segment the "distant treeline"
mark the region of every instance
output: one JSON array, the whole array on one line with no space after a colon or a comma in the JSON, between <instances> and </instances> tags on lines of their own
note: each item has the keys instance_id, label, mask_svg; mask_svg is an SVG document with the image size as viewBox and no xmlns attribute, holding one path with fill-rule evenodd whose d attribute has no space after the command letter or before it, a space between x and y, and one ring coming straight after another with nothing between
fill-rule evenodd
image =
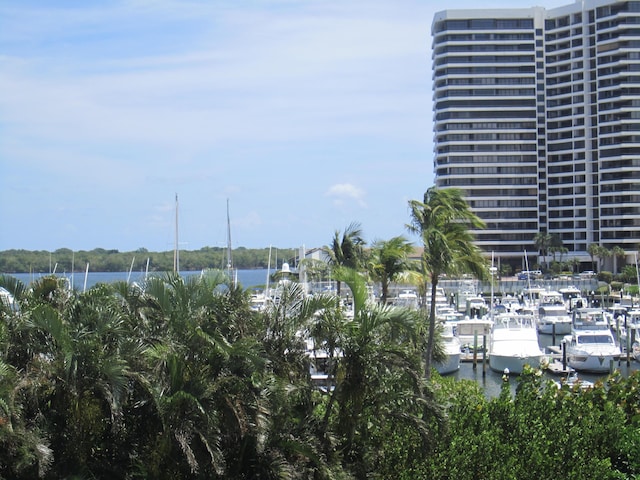
<instances>
[{"instance_id":1,"label":"distant treeline","mask_svg":"<svg viewBox=\"0 0 640 480\"><path fill-rule=\"evenodd\" d=\"M149 270L158 272L171 271L174 265L174 251L150 252L144 247L132 252L122 252L98 248L88 251L75 251L64 248L50 252L46 251L8 250L0 252L0 273L16 273L81 272L85 271L88 262L91 271L109 272L130 271L145 271L149 262ZM227 268L227 249L223 247L205 247L199 250L190 251L184 250L179 251L179 267L181 271L195 271L207 268ZM234 268L245 269L268 268L270 248L250 249L240 247L232 250L232 260ZM279 249L271 248L271 267L279 266L284 261L292 263L298 253L298 249Z\"/></svg>"}]
</instances>

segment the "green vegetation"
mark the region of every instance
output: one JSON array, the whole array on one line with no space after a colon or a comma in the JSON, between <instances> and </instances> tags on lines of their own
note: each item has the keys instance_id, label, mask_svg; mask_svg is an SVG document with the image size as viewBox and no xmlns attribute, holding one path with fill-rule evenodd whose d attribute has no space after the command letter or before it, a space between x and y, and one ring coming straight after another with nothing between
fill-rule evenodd
<instances>
[{"instance_id":1,"label":"green vegetation","mask_svg":"<svg viewBox=\"0 0 640 480\"><path fill-rule=\"evenodd\" d=\"M84 272L88 262L92 271L107 272L137 271L145 271L148 259L150 271L161 272L173 270L174 251L150 252L143 248L139 249L134 252L122 252L98 248L88 251L74 251L63 248L53 252L43 251L9 250L0 252L0 272L11 273L50 273L55 269L56 273L67 272ZM226 267L226 249L221 247L206 247L199 250L190 251L180 250L180 271L196 271L208 268L218 269ZM269 248L261 249L249 249L242 247L233 250L234 267L243 269L268 268ZM278 249L278 258L291 262L299 252L294 249Z\"/></svg>"},{"instance_id":2,"label":"green vegetation","mask_svg":"<svg viewBox=\"0 0 640 480\"><path fill-rule=\"evenodd\" d=\"M179 479L274 478L299 479L447 479L451 478L636 479L640 473L640 373L626 379L616 374L589 390L557 386L532 369L521 376L515 397L506 382L500 397L488 400L475 382L423 375L424 327L419 312L368 304L364 277L352 269L339 268L337 273L354 294L354 316L346 317L333 296L305 296L301 286L293 282L281 291L280 302L259 313L249 309L248 294L227 284L222 272L185 278L172 274L152 278L142 289L123 282L97 286L83 293L68 290L57 277L42 277L29 290L12 276L0 276L0 284L16 295L19 311L2 304L0 327L0 479L66 478ZM308 331L316 346L330 353L329 379L335 387L324 393L311 381L306 345L297 332Z\"/></svg>"},{"instance_id":3,"label":"green vegetation","mask_svg":"<svg viewBox=\"0 0 640 480\"><path fill-rule=\"evenodd\" d=\"M483 227L469 211L458 190L429 189L421 202L411 202L411 232L419 235L425 251L415 266L407 261L408 241L401 237L375 242L368 253L358 224L353 223L327 247L332 276L349 290L353 308L348 311L337 294L306 295L301 283L280 283L277 298L260 311L252 310L249 292L233 285L221 270L224 249L199 251L211 262L193 268L214 267L203 275L155 274L141 284L99 284L85 292L68 289L62 277L42 276L28 287L11 275L0 275L0 285L13 295L16 303L0 302L0 479L112 478L117 479L314 479L318 480L417 479L640 479L640 372L626 379L617 374L587 390L543 380L540 370L527 370L517 379L506 379L500 397L488 400L476 382L440 377L429 365L442 358L442 345L432 312L397 308L369 300L367 280L383 283L396 278L416 279L422 298L430 281L443 273L486 272L486 265L473 245L470 229ZM75 264L113 258L116 271L128 270L133 255L97 249L93 261L75 252ZM310 375L313 360L307 341L326 354L326 379L319 382ZM158 270L170 271L174 262L172 252L151 260ZM62 249L60 256L68 255L68 268L56 254L57 271L70 271L72 251ZM25 251L21 262L35 272L36 257ZM309 262L309 270L322 275L328 265ZM134 254L144 263L152 255L142 249ZM181 252L181 266L189 270L188 252ZM44 257L43 272L49 269L49 252L39 252ZM519 382L514 397L508 382ZM239 268L241 262L236 250L233 261Z\"/></svg>"}]
</instances>

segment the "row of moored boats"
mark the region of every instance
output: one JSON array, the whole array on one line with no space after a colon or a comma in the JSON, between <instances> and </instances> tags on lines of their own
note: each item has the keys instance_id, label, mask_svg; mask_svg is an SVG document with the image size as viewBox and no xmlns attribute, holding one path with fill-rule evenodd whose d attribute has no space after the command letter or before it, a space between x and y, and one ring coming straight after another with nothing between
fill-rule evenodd
<instances>
[{"instance_id":1,"label":"row of moored boats","mask_svg":"<svg viewBox=\"0 0 640 480\"><path fill-rule=\"evenodd\" d=\"M453 373L459 369L460 362L474 352L487 356L490 368L497 372L521 373L526 365L536 368L545 367L552 363L563 363L562 371L576 371L598 373L609 372L614 361L618 360L625 351L640 362L640 309L625 308L619 304L609 309L589 306L590 302L574 286L557 291L540 288L532 288L517 297L506 297L488 306L480 296L468 296L464 313L457 310L440 290L436 299L436 315L447 352L446 361L434 365L441 374ZM540 347L539 335L553 335L553 340L559 339L559 345L549 353ZM398 297L398 305L417 305L417 301L410 302L411 291L403 291Z\"/></svg>"}]
</instances>

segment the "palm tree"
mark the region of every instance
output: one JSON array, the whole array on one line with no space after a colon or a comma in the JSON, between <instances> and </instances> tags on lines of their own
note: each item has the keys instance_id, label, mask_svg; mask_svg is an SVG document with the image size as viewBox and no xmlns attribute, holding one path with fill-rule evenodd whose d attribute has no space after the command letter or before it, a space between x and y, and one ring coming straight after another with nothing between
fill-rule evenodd
<instances>
[{"instance_id":1,"label":"palm tree","mask_svg":"<svg viewBox=\"0 0 640 480\"><path fill-rule=\"evenodd\" d=\"M597 265L598 265L596 272L599 273L601 272L605 258L611 255L611 251L605 247L597 244L590 244L587 249L587 251L591 257L592 263L595 267L594 257L598 259Z\"/></svg>"},{"instance_id":2,"label":"palm tree","mask_svg":"<svg viewBox=\"0 0 640 480\"><path fill-rule=\"evenodd\" d=\"M13 325L13 340L8 355L13 364L28 372L21 381L18 396L29 401L24 402L25 415L42 416L55 462L51 466L53 476L64 477L90 472L96 476L120 476L126 471L127 441L123 420L124 406L128 399L130 380L129 359L140 353L126 331L118 302L114 301L107 286L97 287L83 294L73 291L58 292L47 288L55 283L47 281L47 287L30 291L23 301L18 321Z\"/></svg>"},{"instance_id":3,"label":"palm tree","mask_svg":"<svg viewBox=\"0 0 640 480\"><path fill-rule=\"evenodd\" d=\"M592 266L593 271L597 271L596 265L595 258L598 257L600 250L600 246L597 244L589 244L587 250L591 258Z\"/></svg>"},{"instance_id":4,"label":"palm tree","mask_svg":"<svg viewBox=\"0 0 640 480\"><path fill-rule=\"evenodd\" d=\"M617 245L612 248L611 252L614 258L615 263L614 268L614 273L616 273L620 270L621 270L618 266L618 260L624 261L626 255L624 249L618 245Z\"/></svg>"},{"instance_id":5,"label":"palm tree","mask_svg":"<svg viewBox=\"0 0 640 480\"><path fill-rule=\"evenodd\" d=\"M381 303L386 304L388 296L388 290L390 283L396 281L399 274L408 268L407 260L408 256L413 250L412 244L402 236L396 236L387 241L379 240L373 243L367 263L367 269L372 278L381 283Z\"/></svg>"},{"instance_id":6,"label":"palm tree","mask_svg":"<svg viewBox=\"0 0 640 480\"><path fill-rule=\"evenodd\" d=\"M151 419L145 429L147 447L140 453L140 465L150 477L186 476L204 472L221 475L229 468L225 454L243 438L241 432L249 435L245 425L262 426L254 415L261 416L261 401L252 389L246 390L246 382L238 372L253 371L257 383L264 366L258 342L236 342L246 327L242 321L242 314L250 315L246 295L221 271L211 271L204 275L184 278L176 273L168 273L161 277L151 277L144 286L144 307L127 309L140 315L142 328L138 333L146 342L139 360L141 373L139 377L141 401L146 409L145 416Z\"/></svg>"},{"instance_id":7,"label":"palm tree","mask_svg":"<svg viewBox=\"0 0 640 480\"><path fill-rule=\"evenodd\" d=\"M580 259L577 257L572 257L568 262L571 268L571 272L574 273L579 273Z\"/></svg>"},{"instance_id":8,"label":"palm tree","mask_svg":"<svg viewBox=\"0 0 640 480\"><path fill-rule=\"evenodd\" d=\"M342 266L355 269L359 269L362 265L364 260L364 252L363 248L365 244L360 226L358 222L351 222L345 229L341 236L340 231L335 231L331 245L323 247L323 250L328 257L330 265L338 267ZM340 295L341 281L337 280L337 294Z\"/></svg>"},{"instance_id":9,"label":"palm tree","mask_svg":"<svg viewBox=\"0 0 640 480\"><path fill-rule=\"evenodd\" d=\"M561 254L566 253L567 249L563 246L563 242L560 236L556 234L549 234L549 243L547 247L547 251L552 254L553 262L557 261L556 260L556 252ZM560 261L561 263L561 258Z\"/></svg>"},{"instance_id":10,"label":"palm tree","mask_svg":"<svg viewBox=\"0 0 640 480\"><path fill-rule=\"evenodd\" d=\"M430 378L436 327L435 307L438 279L443 274L472 273L482 280L488 276L486 261L474 243L474 236L471 230L485 228L485 223L471 211L460 189L431 187L425 192L423 201L413 200L409 202L411 219L411 223L407 225L409 231L420 236L424 246L422 261L426 270L431 276L431 299L426 358L426 376Z\"/></svg>"},{"instance_id":11,"label":"palm tree","mask_svg":"<svg viewBox=\"0 0 640 480\"><path fill-rule=\"evenodd\" d=\"M549 262L547 256L548 250L552 243L552 236L545 232L540 232L535 235L533 239L535 248L540 252L540 255L546 259L547 269L549 268Z\"/></svg>"},{"instance_id":12,"label":"palm tree","mask_svg":"<svg viewBox=\"0 0 640 480\"><path fill-rule=\"evenodd\" d=\"M354 301L354 317L345 322L341 330L340 346L342 354L339 360L337 382L325 412L325 421L333 415L332 406L337 405L335 418L339 441L338 448L353 468L356 478L369 478L375 469L382 446L377 444L375 432L383 430L383 418L393 418L394 428L405 431L417 432L421 443L420 447L412 446L424 452L435 434L429 426L434 419L436 425L441 425L442 415L427 384L422 379L420 358L423 345L421 341L419 315L414 310L369 302L364 275L351 269L341 267L335 274L352 289Z\"/></svg>"}]
</instances>

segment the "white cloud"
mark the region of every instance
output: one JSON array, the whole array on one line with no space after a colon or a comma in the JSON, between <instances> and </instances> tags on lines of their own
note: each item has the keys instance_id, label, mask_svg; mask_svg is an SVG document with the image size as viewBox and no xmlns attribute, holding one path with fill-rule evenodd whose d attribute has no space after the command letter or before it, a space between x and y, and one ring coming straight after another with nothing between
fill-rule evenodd
<instances>
[{"instance_id":1,"label":"white cloud","mask_svg":"<svg viewBox=\"0 0 640 480\"><path fill-rule=\"evenodd\" d=\"M250 138L260 141L318 138L391 132L406 137L416 131L416 117L408 114L416 104L429 108L427 26L419 15L404 15L393 8L370 8L364 11L341 5L279 4L280 8L267 7L247 9L186 4L200 12L200 20L210 18L210 27L202 27L198 35L184 32L195 19L184 14L176 20L178 4L171 2L143 2L129 6L134 19L145 20L139 8L158 24L181 29L181 34L193 38L179 47L152 48L151 44L162 43L161 32L145 28L143 40L137 43L132 19L115 31L118 40L105 40L78 33L68 49L61 46L71 40L64 31L55 31L52 24L41 24L43 32L53 36L52 46L28 56L5 55L0 73L0 89L10 93L1 105L6 121L19 131L36 131L40 137L105 142L129 142L208 148L228 140L236 141ZM82 32L80 12L65 11L66 25ZM121 6L111 11L99 11L107 19L126 18ZM91 22L99 22L98 11L86 10ZM429 115L423 116L421 129L428 132ZM100 34L108 34L109 27L103 21ZM387 128L393 122L403 128Z\"/></svg>"},{"instance_id":2,"label":"white cloud","mask_svg":"<svg viewBox=\"0 0 640 480\"><path fill-rule=\"evenodd\" d=\"M338 206L342 206L346 204L355 202L358 205L364 208L367 205L364 199L365 195L365 191L357 186L346 183L344 184L336 184L330 187L326 193L326 195L333 198L334 205Z\"/></svg>"}]
</instances>

